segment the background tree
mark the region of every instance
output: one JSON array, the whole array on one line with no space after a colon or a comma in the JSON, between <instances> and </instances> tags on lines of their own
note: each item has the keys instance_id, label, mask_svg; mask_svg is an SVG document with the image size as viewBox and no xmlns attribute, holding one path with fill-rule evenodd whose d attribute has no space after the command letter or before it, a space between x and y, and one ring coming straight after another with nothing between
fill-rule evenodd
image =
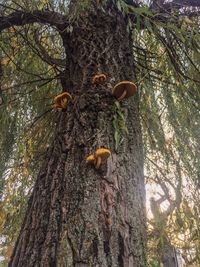
<instances>
[{"instance_id":1,"label":"background tree","mask_svg":"<svg viewBox=\"0 0 200 267\"><path fill-rule=\"evenodd\" d=\"M199 42L198 3L194 1L172 2L150 3L149 7L133 1L134 6L126 4L122 1L75 1L22 2L7 1L1 4L0 28L1 32L1 96L2 100L1 111L1 149L2 159L0 168L2 175L1 224L4 237L6 253L10 255L11 245L16 239L19 222L24 215L24 221L11 259L10 266L97 266L146 266L146 246L144 204L143 154L142 149L144 144L144 155L155 155L161 158L168 169L179 155L181 159L181 166L192 180L196 182L198 161L194 155L198 155L197 142L199 126L199 87ZM129 100L118 103L112 95L112 88L119 80L136 80L139 89L138 94ZM98 171L86 164L86 157L100 147L108 147L112 152L112 157ZM55 111L51 105L52 99L58 92L68 90L74 97L65 112ZM91 82L92 75L103 72L108 76L105 84L94 86ZM25 215L25 196L31 195ZM166 130L171 132L173 137L169 142L166 137ZM46 160L41 164L42 159ZM142 123L142 133L140 127Z\"/></svg>"},{"instance_id":2,"label":"background tree","mask_svg":"<svg viewBox=\"0 0 200 267\"><path fill-rule=\"evenodd\" d=\"M173 266L177 264L176 260L179 249L186 265L187 266L194 266L191 264L199 264L199 215L199 190L194 181L184 173L187 173L181 165L179 161L174 162L174 166L172 165L169 167L174 171L167 171L164 166L157 165L154 157L154 161L150 158L148 160L151 166L148 170L148 182L149 180L148 188L153 188L153 196L150 200L151 205L148 223L149 259L153 266L159 266L159 262L163 262L163 266Z\"/></svg>"}]
</instances>

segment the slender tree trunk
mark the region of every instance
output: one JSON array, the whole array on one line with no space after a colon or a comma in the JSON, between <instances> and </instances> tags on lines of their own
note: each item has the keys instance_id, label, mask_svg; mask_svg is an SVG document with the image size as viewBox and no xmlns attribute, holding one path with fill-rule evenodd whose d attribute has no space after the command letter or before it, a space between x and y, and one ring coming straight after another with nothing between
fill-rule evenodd
<instances>
[{"instance_id":1,"label":"slender tree trunk","mask_svg":"<svg viewBox=\"0 0 200 267\"><path fill-rule=\"evenodd\" d=\"M167 210L163 211L162 212L160 206L166 199L165 197L161 197L161 198L156 200L152 197L150 201L151 205L151 211L153 215L154 219L153 230L154 239L160 242L156 242L157 246L157 254L159 261L162 265L164 267L178 267L177 265L177 261L176 252L174 247L171 243L166 229L167 229L167 225L169 218L169 216L173 214L174 208L174 204L170 203L170 205Z\"/></svg>"},{"instance_id":2,"label":"slender tree trunk","mask_svg":"<svg viewBox=\"0 0 200 267\"><path fill-rule=\"evenodd\" d=\"M68 106L67 111L59 112L56 128L55 140L47 153L45 161L38 175L28 206L27 212L9 266L27 267L36 266L99 267L142 267L146 266L146 245L144 204L145 199L143 169L143 158L141 132L139 121L138 98L137 96L121 103L129 133L124 139L119 151L115 152L113 120L113 105L115 100L111 92L111 86L122 80L134 80L134 68L131 47L132 41L128 33L125 18L112 7L105 12L98 8L96 10L92 8L77 19L73 24L73 29L66 37L64 44L68 58L68 68L66 72L66 83L69 87L65 88L73 94L73 100ZM97 171L93 166L86 164L86 157L100 147L110 148L112 155ZM91 85L91 76L98 72L104 72L108 78L106 83L102 85Z\"/></svg>"},{"instance_id":3,"label":"slender tree trunk","mask_svg":"<svg viewBox=\"0 0 200 267\"><path fill-rule=\"evenodd\" d=\"M176 257L175 251L174 247L170 244L166 242L167 243L162 246L161 256L160 254L161 262L163 263L163 267L178 267Z\"/></svg>"}]
</instances>

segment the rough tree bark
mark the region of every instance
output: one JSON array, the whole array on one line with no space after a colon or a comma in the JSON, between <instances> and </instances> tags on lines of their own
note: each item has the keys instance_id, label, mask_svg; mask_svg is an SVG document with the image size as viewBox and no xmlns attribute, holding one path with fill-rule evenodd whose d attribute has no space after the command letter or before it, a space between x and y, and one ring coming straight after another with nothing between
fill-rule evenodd
<instances>
[{"instance_id":1,"label":"rough tree bark","mask_svg":"<svg viewBox=\"0 0 200 267\"><path fill-rule=\"evenodd\" d=\"M144 186L142 140L139 120L138 99L137 95L121 104L125 114L126 123L129 133L124 139L119 151L115 151L112 107L115 100L111 93L111 86L122 80L134 80L134 68L131 47L132 40L128 32L125 18L111 5L106 12L99 8L92 7L79 16L73 24L73 30L64 37L64 44L68 60L65 76L67 89L73 96L73 100L68 106L66 111L58 112L58 117L54 142L47 152L44 164L39 172L16 245L9 266L13 267L49 266L84 267L88 266L111 267L146 267L146 246L144 205L145 197ZM97 171L94 167L86 164L86 157L100 147L110 148L112 155ZM107 73L108 79L104 85L91 85L91 76L98 72Z\"/></svg>"}]
</instances>

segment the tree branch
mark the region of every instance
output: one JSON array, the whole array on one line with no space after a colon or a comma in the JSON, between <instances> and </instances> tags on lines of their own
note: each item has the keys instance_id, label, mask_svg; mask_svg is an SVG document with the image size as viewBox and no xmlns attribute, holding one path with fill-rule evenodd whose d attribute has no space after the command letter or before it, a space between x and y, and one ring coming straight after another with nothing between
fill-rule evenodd
<instances>
[{"instance_id":1,"label":"tree branch","mask_svg":"<svg viewBox=\"0 0 200 267\"><path fill-rule=\"evenodd\" d=\"M55 27L61 32L65 30L68 25L68 22L66 17L59 13L53 11L49 11L38 10L31 12L16 11L7 16L0 16L0 32L12 26L22 26L27 24L38 23L48 24Z\"/></svg>"},{"instance_id":2,"label":"tree branch","mask_svg":"<svg viewBox=\"0 0 200 267\"><path fill-rule=\"evenodd\" d=\"M168 14L168 15L174 10L176 10L181 11L180 15L187 15L191 17L194 16L199 16L200 14L200 8L199 10L200 5L200 1L198 0L174 0L170 2L164 3L166 1L162 0L153 0L151 5L150 8L153 12L158 12L159 10L160 15L164 14Z\"/></svg>"},{"instance_id":3,"label":"tree branch","mask_svg":"<svg viewBox=\"0 0 200 267\"><path fill-rule=\"evenodd\" d=\"M56 65L56 66L65 67L66 65L66 60L64 59L59 59L51 57L46 50L42 45L39 39L39 35L38 31L35 31L34 35L34 39L36 44L38 47L40 51L37 52L39 52L39 56L49 64L53 66Z\"/></svg>"},{"instance_id":4,"label":"tree branch","mask_svg":"<svg viewBox=\"0 0 200 267\"><path fill-rule=\"evenodd\" d=\"M164 7L167 6L169 6L173 8L173 7L177 7L181 8L186 7L200 7L200 1L198 0L173 0L172 2L168 3L165 4Z\"/></svg>"}]
</instances>

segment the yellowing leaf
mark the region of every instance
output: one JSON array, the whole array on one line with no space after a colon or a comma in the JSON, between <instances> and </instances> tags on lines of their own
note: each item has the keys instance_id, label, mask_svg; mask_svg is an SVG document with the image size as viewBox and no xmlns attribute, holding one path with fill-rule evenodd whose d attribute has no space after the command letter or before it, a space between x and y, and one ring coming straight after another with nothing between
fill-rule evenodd
<instances>
[{"instance_id":1,"label":"yellowing leaf","mask_svg":"<svg viewBox=\"0 0 200 267\"><path fill-rule=\"evenodd\" d=\"M1 208L0 217L0 230L3 229L4 225L6 221L6 212L4 208L2 210Z\"/></svg>"},{"instance_id":2,"label":"yellowing leaf","mask_svg":"<svg viewBox=\"0 0 200 267\"><path fill-rule=\"evenodd\" d=\"M10 58L9 57L5 57L1 59L1 65L5 65L9 64L10 60Z\"/></svg>"}]
</instances>

